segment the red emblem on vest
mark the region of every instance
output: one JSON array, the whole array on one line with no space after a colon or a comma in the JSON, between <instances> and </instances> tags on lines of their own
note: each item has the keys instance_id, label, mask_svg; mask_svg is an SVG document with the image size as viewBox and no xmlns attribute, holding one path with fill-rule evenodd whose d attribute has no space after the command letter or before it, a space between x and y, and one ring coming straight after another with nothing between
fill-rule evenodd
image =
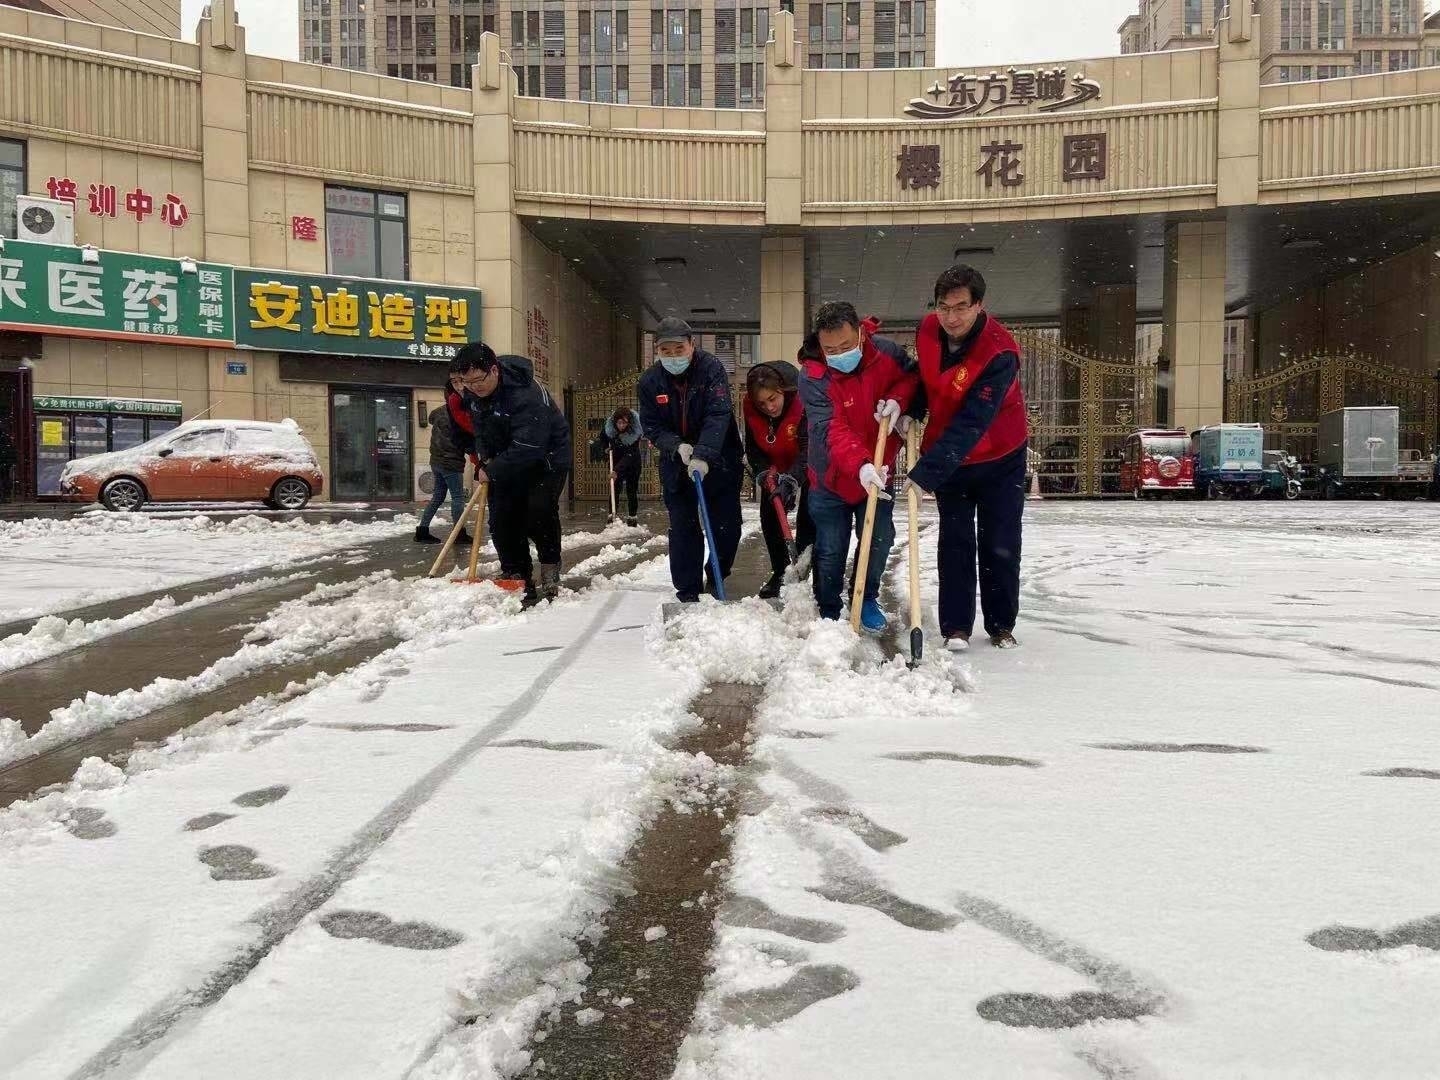
<instances>
[{"instance_id":1,"label":"red emblem on vest","mask_svg":"<svg viewBox=\"0 0 1440 1080\"><path fill-rule=\"evenodd\" d=\"M795 437L798 432L798 426L795 424L789 424L786 428L786 435L789 437Z\"/></svg>"},{"instance_id":2,"label":"red emblem on vest","mask_svg":"<svg viewBox=\"0 0 1440 1080\"><path fill-rule=\"evenodd\" d=\"M656 401L657 405L667 405L670 399L668 394L660 394L656 396Z\"/></svg>"},{"instance_id":3,"label":"red emblem on vest","mask_svg":"<svg viewBox=\"0 0 1440 1080\"><path fill-rule=\"evenodd\" d=\"M968 374L967 369L962 365L957 369L952 381L952 386L957 390L961 389L966 381Z\"/></svg>"}]
</instances>

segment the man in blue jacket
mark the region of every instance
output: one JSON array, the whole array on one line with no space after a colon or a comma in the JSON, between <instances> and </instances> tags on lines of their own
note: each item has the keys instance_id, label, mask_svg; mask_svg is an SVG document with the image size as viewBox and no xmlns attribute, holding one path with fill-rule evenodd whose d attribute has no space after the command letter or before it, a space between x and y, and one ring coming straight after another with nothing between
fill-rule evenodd
<instances>
[{"instance_id":1,"label":"man in blue jacket","mask_svg":"<svg viewBox=\"0 0 1440 1080\"><path fill-rule=\"evenodd\" d=\"M544 386L534 380L532 363L525 357L512 355L499 356L485 343L470 343L461 349L457 362L464 388L464 404L474 428L474 451L479 459L476 482L489 482L489 513L492 537L502 566L497 585L524 593L527 604L537 600L530 545L533 540L541 563L538 599L555 599L560 587L561 537L559 502L572 463L569 423Z\"/></svg>"},{"instance_id":2,"label":"man in blue jacket","mask_svg":"<svg viewBox=\"0 0 1440 1080\"><path fill-rule=\"evenodd\" d=\"M669 558L673 585L680 602L696 602L702 589L716 591L707 559L692 471L700 472L722 577L728 577L738 548L741 528L740 490L742 475L742 448L732 402L729 377L717 357L695 347L692 329L682 320L673 317L662 320L655 335L657 360L640 378L638 392L642 430L659 452L659 472L669 520Z\"/></svg>"}]
</instances>

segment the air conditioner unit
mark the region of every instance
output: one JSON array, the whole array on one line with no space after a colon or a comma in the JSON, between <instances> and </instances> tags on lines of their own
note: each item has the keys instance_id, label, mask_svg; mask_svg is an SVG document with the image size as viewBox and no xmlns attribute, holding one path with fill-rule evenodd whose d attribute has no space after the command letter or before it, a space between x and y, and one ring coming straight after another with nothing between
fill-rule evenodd
<instances>
[{"instance_id":1,"label":"air conditioner unit","mask_svg":"<svg viewBox=\"0 0 1440 1080\"><path fill-rule=\"evenodd\" d=\"M34 197L21 195L16 199L17 219L17 239L21 240L58 245L71 245L75 244L74 204L68 201Z\"/></svg>"}]
</instances>

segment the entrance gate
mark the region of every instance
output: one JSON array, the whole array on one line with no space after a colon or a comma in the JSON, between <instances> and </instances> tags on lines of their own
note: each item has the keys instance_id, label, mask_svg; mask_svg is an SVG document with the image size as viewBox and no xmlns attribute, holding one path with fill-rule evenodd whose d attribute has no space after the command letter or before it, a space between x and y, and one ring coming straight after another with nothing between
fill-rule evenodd
<instances>
[{"instance_id":1,"label":"entrance gate","mask_svg":"<svg viewBox=\"0 0 1440 1080\"><path fill-rule=\"evenodd\" d=\"M1119 469L1125 438L1137 429L1153 426L1155 409L1155 366L1126 359L1099 359L1085 356L1061 345L1052 330L1029 327L1011 328L1022 350L1022 383L1026 397L1032 450L1039 454L1038 474L1041 494L1048 497L1119 496Z\"/></svg>"},{"instance_id":2,"label":"entrance gate","mask_svg":"<svg viewBox=\"0 0 1440 1080\"><path fill-rule=\"evenodd\" d=\"M1303 461L1313 461L1317 449L1319 416L1347 406L1392 405L1400 407L1400 448L1425 451L1435 431L1436 384L1433 378L1409 373L1364 356L1324 354L1303 358L1267 375L1229 381L1226 388L1225 419L1231 422L1263 424L1266 448L1286 451Z\"/></svg>"}]
</instances>

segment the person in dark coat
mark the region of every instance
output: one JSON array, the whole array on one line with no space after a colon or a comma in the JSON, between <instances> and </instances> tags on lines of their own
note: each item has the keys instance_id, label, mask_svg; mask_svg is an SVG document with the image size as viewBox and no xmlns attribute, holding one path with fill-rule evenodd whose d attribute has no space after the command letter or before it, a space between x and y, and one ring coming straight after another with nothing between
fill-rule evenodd
<instances>
[{"instance_id":1,"label":"person in dark coat","mask_svg":"<svg viewBox=\"0 0 1440 1080\"><path fill-rule=\"evenodd\" d=\"M464 400L474 431L474 449L479 461L475 482L489 484L489 512L492 536L502 567L496 584L525 593L527 602L555 598L559 592L561 553L559 502L572 462L569 423L545 387L534 379L531 360L517 355L498 356L485 343L470 343L462 348ZM541 564L538 594L534 582L530 542L534 542Z\"/></svg>"},{"instance_id":2,"label":"person in dark coat","mask_svg":"<svg viewBox=\"0 0 1440 1080\"><path fill-rule=\"evenodd\" d=\"M940 274L934 287L935 311L925 317L917 331L916 346L922 386L908 411L912 418L929 411L919 460L908 475L910 485L935 495L940 515L938 558L940 627L948 648L958 652L968 648L976 613L977 572L984 626L994 646L1011 649L1018 644L1013 633L1019 612L1022 518L1026 495L1028 419L1020 378L1020 347L1007 329L985 310L986 282L979 271L959 263Z\"/></svg>"},{"instance_id":3,"label":"person in dark coat","mask_svg":"<svg viewBox=\"0 0 1440 1080\"><path fill-rule=\"evenodd\" d=\"M808 436L803 403L798 392L798 370L789 363L778 361L754 365L747 376L746 394L742 404L746 453L760 498L760 516L763 535L772 567L772 575L757 595L764 598L778 597L789 558L772 492L779 492L785 511L796 510L795 539L797 551L802 553L813 544L814 527L806 501L809 485L806 471ZM807 350L802 347L798 359L804 359Z\"/></svg>"},{"instance_id":4,"label":"person in dark coat","mask_svg":"<svg viewBox=\"0 0 1440 1080\"><path fill-rule=\"evenodd\" d=\"M612 481L615 485L617 505L621 494L625 494L627 509L626 524L634 526L638 519L638 489L643 460L643 430L637 411L621 406L606 421L602 431L591 444L592 459L598 462L610 462Z\"/></svg>"},{"instance_id":5,"label":"person in dark coat","mask_svg":"<svg viewBox=\"0 0 1440 1080\"><path fill-rule=\"evenodd\" d=\"M464 514L465 504L463 475L465 464L465 446L469 440L458 437L457 428L447 405L441 405L431 412L428 420L430 431L429 463L432 473L434 489L430 502L423 513L414 538L418 543L437 543L441 541L430 532L430 525L448 493L451 504L452 522L460 522ZM462 529L456 542L466 546L471 543L468 530Z\"/></svg>"},{"instance_id":6,"label":"person in dark coat","mask_svg":"<svg viewBox=\"0 0 1440 1080\"><path fill-rule=\"evenodd\" d=\"M740 438L731 397L729 376L717 358L695 346L690 326L674 317L662 320L655 335L657 360L641 377L638 384L641 423L648 438L659 450L659 473L669 520L669 559L673 586L680 602L696 602L703 587L714 593L711 569L705 558L705 544L692 470L698 470L715 541L715 552L722 578L729 576L739 544L741 528L740 492L743 466Z\"/></svg>"}]
</instances>

